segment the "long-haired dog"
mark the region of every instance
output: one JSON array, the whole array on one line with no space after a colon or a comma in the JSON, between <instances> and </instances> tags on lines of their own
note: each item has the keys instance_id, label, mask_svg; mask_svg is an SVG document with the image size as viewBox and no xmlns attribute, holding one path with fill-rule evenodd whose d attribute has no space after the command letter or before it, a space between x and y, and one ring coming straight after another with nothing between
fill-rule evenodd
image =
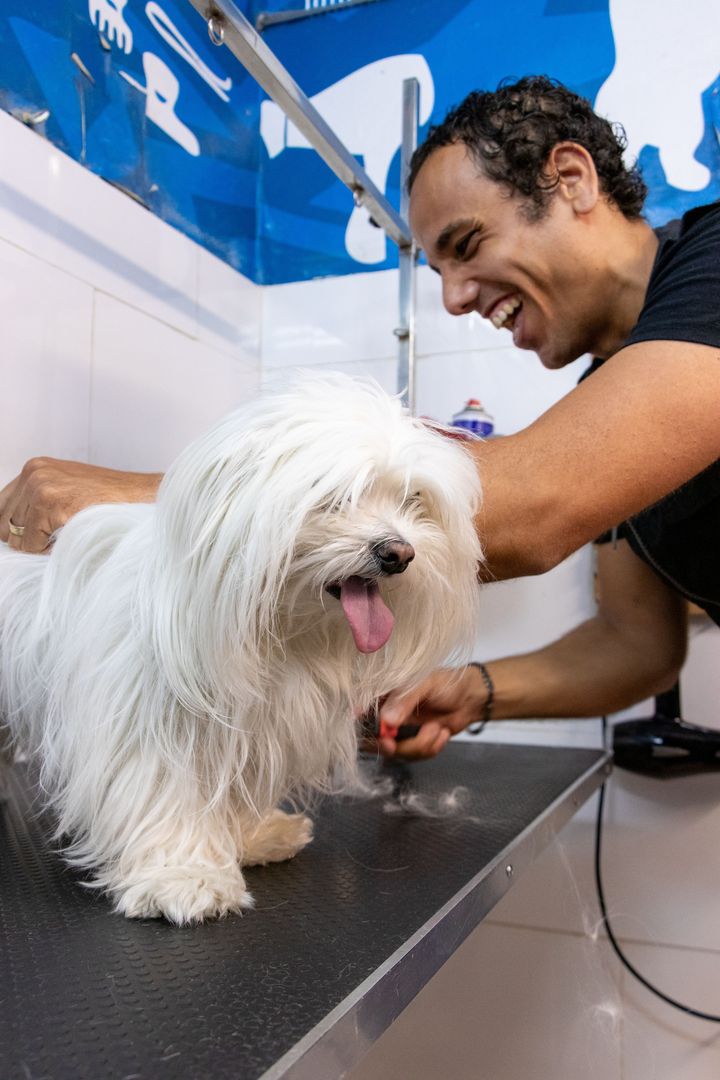
<instances>
[{"instance_id":1,"label":"long-haired dog","mask_svg":"<svg viewBox=\"0 0 720 1080\"><path fill-rule=\"evenodd\" d=\"M285 813L279 804L332 786L334 775L354 776L357 753L356 716L390 690L408 688L473 638L476 623L480 550L473 523L480 493L475 468L463 447L406 414L400 403L370 382L333 376L301 380L289 392L261 399L228 416L184 451L167 473L155 505L102 505L82 511L60 531L48 557L16 553L0 543L0 709L17 745L38 762L41 792L53 810L69 861L85 869L127 917L163 916L180 925L252 906L240 867L290 858L311 840L311 823L303 813Z\"/></svg>"}]
</instances>

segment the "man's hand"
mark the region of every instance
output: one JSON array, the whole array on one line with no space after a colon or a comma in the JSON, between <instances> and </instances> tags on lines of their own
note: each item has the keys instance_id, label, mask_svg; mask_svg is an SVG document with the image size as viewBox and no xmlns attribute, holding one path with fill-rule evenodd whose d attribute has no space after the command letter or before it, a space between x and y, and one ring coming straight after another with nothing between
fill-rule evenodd
<instances>
[{"instance_id":1,"label":"man's hand","mask_svg":"<svg viewBox=\"0 0 720 1080\"><path fill-rule=\"evenodd\" d=\"M441 669L433 673L409 694L401 695L391 693L380 706L379 719L395 729L408 724L420 724L420 730L416 736L397 742L393 738L382 737L377 744L383 756L414 760L434 757L443 749L451 736L465 729L469 724L479 721L483 713L487 692L482 676L475 666L457 669Z\"/></svg>"},{"instance_id":2,"label":"man's hand","mask_svg":"<svg viewBox=\"0 0 720 1080\"><path fill-rule=\"evenodd\" d=\"M35 553L45 552L51 543L53 535L75 513L89 506L104 503L153 502L161 479L161 474L126 473L77 462L38 457L27 462L19 475L0 492L0 539L16 550Z\"/></svg>"}]
</instances>

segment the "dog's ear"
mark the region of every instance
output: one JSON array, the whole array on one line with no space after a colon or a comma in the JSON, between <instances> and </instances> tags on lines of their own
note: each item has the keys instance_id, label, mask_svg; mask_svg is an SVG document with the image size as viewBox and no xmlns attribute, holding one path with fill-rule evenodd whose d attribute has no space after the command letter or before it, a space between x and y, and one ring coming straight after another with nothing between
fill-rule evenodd
<instances>
[{"instance_id":1,"label":"dog's ear","mask_svg":"<svg viewBox=\"0 0 720 1080\"><path fill-rule=\"evenodd\" d=\"M181 699L196 704L217 686L226 685L229 670L238 672L238 664L258 665L262 642L273 635L278 597L291 566L298 533L323 492L308 485L300 449L283 436L281 417L267 417L259 406L232 413L186 449L169 469L158 496L152 575L158 600L154 634L159 654L171 665L181 650L188 674L177 671L172 680ZM244 679L253 684L246 670Z\"/></svg>"}]
</instances>

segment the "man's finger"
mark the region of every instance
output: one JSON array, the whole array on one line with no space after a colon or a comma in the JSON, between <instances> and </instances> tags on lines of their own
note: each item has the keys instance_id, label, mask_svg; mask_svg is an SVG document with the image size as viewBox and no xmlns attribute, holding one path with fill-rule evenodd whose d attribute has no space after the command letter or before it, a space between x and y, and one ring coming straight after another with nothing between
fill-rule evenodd
<instances>
[{"instance_id":1,"label":"man's finger","mask_svg":"<svg viewBox=\"0 0 720 1080\"><path fill-rule=\"evenodd\" d=\"M379 720L391 728L399 728L416 716L418 708L422 695L417 690L408 695L395 697L391 694L381 705L378 712Z\"/></svg>"},{"instance_id":2,"label":"man's finger","mask_svg":"<svg viewBox=\"0 0 720 1080\"><path fill-rule=\"evenodd\" d=\"M26 529L25 520L27 513L27 508L25 504L20 505L17 500L8 503L2 522L2 533L0 539L4 539L8 546L16 550L23 550Z\"/></svg>"},{"instance_id":3,"label":"man's finger","mask_svg":"<svg viewBox=\"0 0 720 1080\"><path fill-rule=\"evenodd\" d=\"M443 728L431 747L430 756L436 756L444 749L451 737L451 731L447 728Z\"/></svg>"},{"instance_id":4,"label":"man's finger","mask_svg":"<svg viewBox=\"0 0 720 1080\"><path fill-rule=\"evenodd\" d=\"M47 552L51 545L52 534L45 530L36 526L27 526L21 540L20 550L27 553L38 554Z\"/></svg>"},{"instance_id":5,"label":"man's finger","mask_svg":"<svg viewBox=\"0 0 720 1080\"><path fill-rule=\"evenodd\" d=\"M421 760L435 755L434 747L437 740L444 730L437 721L429 721L420 728L417 735L397 743L397 748L393 756L405 760Z\"/></svg>"},{"instance_id":6,"label":"man's finger","mask_svg":"<svg viewBox=\"0 0 720 1080\"><path fill-rule=\"evenodd\" d=\"M8 543L13 549L29 553L41 553L47 550L50 544L51 532L46 526L45 519L32 510L27 504L21 511L16 506L8 516L7 525L9 536ZM22 530L19 536L18 530Z\"/></svg>"},{"instance_id":7,"label":"man's finger","mask_svg":"<svg viewBox=\"0 0 720 1080\"><path fill-rule=\"evenodd\" d=\"M14 494L17 482L18 481L14 480L0 491L0 540L8 543L10 534L9 529L9 521L11 517L11 512L14 505Z\"/></svg>"}]
</instances>

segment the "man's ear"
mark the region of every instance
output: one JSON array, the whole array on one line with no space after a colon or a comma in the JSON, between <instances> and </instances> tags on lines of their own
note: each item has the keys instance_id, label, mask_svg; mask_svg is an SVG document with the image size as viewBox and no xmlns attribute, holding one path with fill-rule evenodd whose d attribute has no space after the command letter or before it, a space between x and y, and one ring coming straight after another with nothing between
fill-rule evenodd
<instances>
[{"instance_id":1,"label":"man's ear","mask_svg":"<svg viewBox=\"0 0 720 1080\"><path fill-rule=\"evenodd\" d=\"M577 214L589 213L597 203L600 193L600 187L595 163L590 153L582 145L569 141L557 143L548 156L545 173L555 186L555 190L572 205Z\"/></svg>"}]
</instances>

